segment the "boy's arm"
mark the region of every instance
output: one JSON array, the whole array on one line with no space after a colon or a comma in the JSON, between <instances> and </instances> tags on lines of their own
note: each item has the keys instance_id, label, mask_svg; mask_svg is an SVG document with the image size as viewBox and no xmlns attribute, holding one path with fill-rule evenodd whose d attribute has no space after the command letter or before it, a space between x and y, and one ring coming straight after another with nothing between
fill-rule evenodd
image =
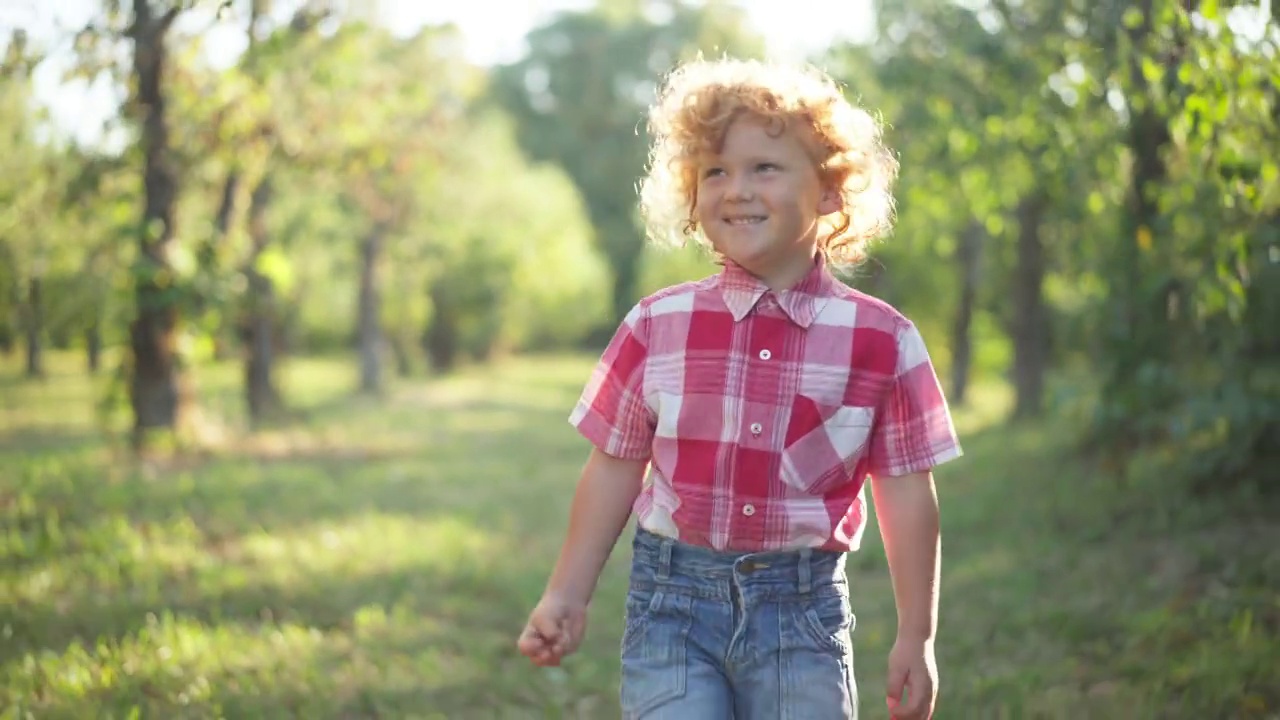
<instances>
[{"instance_id":1,"label":"boy's arm","mask_svg":"<svg viewBox=\"0 0 1280 720\"><path fill-rule=\"evenodd\" d=\"M890 655L886 686L886 701L892 718L906 720L926 720L932 716L937 695L938 675L934 649L937 624L940 576L940 531L938 503L932 473L928 471L901 476L876 478L872 484L876 512L888 560L898 614L898 636Z\"/></svg>"},{"instance_id":2,"label":"boy's arm","mask_svg":"<svg viewBox=\"0 0 1280 720\"><path fill-rule=\"evenodd\" d=\"M611 456L597 449L593 449L584 467L571 507L567 533L555 567L547 584L546 594L570 603L587 604L593 593L601 571L629 518L633 504L641 489L647 460L628 460Z\"/></svg>"},{"instance_id":3,"label":"boy's arm","mask_svg":"<svg viewBox=\"0 0 1280 720\"><path fill-rule=\"evenodd\" d=\"M898 613L899 637L925 641L933 639L937 629L937 622L941 560L939 510L933 474L927 471L898 477L873 478L872 487L876 513L888 561Z\"/></svg>"}]
</instances>

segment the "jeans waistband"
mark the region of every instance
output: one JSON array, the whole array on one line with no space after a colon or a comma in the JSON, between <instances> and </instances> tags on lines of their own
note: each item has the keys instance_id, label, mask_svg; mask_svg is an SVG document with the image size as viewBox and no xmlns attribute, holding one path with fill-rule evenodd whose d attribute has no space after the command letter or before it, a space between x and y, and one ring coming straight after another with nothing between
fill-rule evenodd
<instances>
[{"instance_id":1,"label":"jeans waistband","mask_svg":"<svg viewBox=\"0 0 1280 720\"><path fill-rule=\"evenodd\" d=\"M732 580L741 583L787 585L802 593L807 593L817 585L828 585L845 577L846 553L807 549L788 551L747 552L721 551L688 544L641 529L637 530L633 543L634 563L652 569L654 581L667 582L674 576L706 579L714 582Z\"/></svg>"}]
</instances>

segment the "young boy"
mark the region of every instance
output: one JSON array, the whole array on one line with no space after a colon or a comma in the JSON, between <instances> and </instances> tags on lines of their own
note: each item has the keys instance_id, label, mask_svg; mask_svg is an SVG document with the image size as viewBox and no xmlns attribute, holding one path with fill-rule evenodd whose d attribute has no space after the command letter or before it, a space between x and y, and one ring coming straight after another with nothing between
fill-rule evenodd
<instances>
[{"instance_id":1,"label":"young boy","mask_svg":"<svg viewBox=\"0 0 1280 720\"><path fill-rule=\"evenodd\" d=\"M573 500L567 537L546 589L518 641L519 649L539 666L555 665L579 646L598 576L634 509L638 519L621 652L623 717L639 719L853 719L857 714L845 554L858 550L865 525L864 479L870 478L898 607L898 636L889 658L888 705L895 718L929 718L938 685L934 651L940 568L939 519L931 468L961 454L945 400L918 330L892 307L839 283L830 267L860 261L867 243L890 227L893 207L890 190L897 168L870 116L848 104L832 81L813 71L724 59L689 63L670 74L650 115L652 162L641 187L641 209L655 241L692 237L712 250L724 268L712 277L667 288L643 299L630 311L601 358L569 420L593 445Z\"/></svg>"}]
</instances>

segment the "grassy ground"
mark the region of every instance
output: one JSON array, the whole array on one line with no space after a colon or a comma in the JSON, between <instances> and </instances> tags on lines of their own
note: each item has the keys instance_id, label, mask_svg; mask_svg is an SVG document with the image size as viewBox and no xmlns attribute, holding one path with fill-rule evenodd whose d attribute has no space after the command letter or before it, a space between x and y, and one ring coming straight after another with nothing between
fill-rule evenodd
<instances>
[{"instance_id":1,"label":"grassy ground","mask_svg":"<svg viewBox=\"0 0 1280 720\"><path fill-rule=\"evenodd\" d=\"M298 426L245 439L233 431L197 456L138 466L94 430L90 384L67 359L44 384L20 382L6 366L0 390L0 718L77 718L615 718L616 658L628 552L615 552L601 584L584 650L561 670L536 671L513 652L513 641L553 562L585 447L564 420L589 367L589 358L522 359L443 381L403 385L383 404L350 398L353 368L333 361L295 361L286 370L287 393L307 416ZM940 642L941 718L1278 718L1280 708L1280 533L1266 504L1243 497L1192 503L1156 471L1141 473L1123 486L1071 455L1061 425L997 425L1007 397L988 389L978 406L958 413L968 455L937 473L944 512L944 587ZM883 553L873 527L866 547L849 565L858 623L855 635L864 718L885 717L881 687L895 620ZM207 428L239 424L233 367L201 371Z\"/></svg>"}]
</instances>

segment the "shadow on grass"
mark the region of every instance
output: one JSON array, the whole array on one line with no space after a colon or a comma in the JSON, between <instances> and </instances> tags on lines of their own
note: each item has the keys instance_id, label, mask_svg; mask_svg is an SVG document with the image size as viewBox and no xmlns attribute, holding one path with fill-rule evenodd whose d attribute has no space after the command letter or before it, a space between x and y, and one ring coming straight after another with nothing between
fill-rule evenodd
<instances>
[{"instance_id":1,"label":"shadow on grass","mask_svg":"<svg viewBox=\"0 0 1280 720\"><path fill-rule=\"evenodd\" d=\"M127 638L143 628L148 613L166 611L208 623L258 620L263 612L275 620L340 631L354 609L369 603L415 601L422 610L430 599L474 598L490 609L506 595L473 578L424 580L410 570L392 570L374 579L362 579L360 568L342 568L329 576L313 571L295 585L267 577L275 560L247 555L244 547L278 537L300 546L367 517L395 526L398 521L420 527L447 520L519 537L543 532L538 519L563 510L564 498L546 493L547 486L575 479L584 444L565 424L563 412L515 402L482 401L443 411L429 405L367 415L354 411L296 437L264 438L214 454L104 473L100 455L55 453L23 468L0 489L13 499L0 509L20 539L3 553L16 579L28 585L53 572L61 584L0 609L0 622L11 629L0 656L9 659L44 650L62 653L72 642ZM521 617L530 598L519 597L504 616ZM347 429L359 425L359 437L347 437Z\"/></svg>"},{"instance_id":2,"label":"shadow on grass","mask_svg":"<svg viewBox=\"0 0 1280 720\"><path fill-rule=\"evenodd\" d=\"M525 599L512 591L510 572L483 572L466 565L448 574L430 566L407 566L373 573L313 576L285 586L266 582L157 606L119 601L99 602L85 596L64 616L40 608L3 621L18 628L17 650L36 649L23 632L30 627L58 628L64 637L37 644L61 650L71 638L64 635L75 627L88 652L136 666L134 671L117 679L107 691L80 696L35 685L28 702L46 698L39 711L93 714L142 708L144 717L220 713L228 717L428 717L437 710L451 717L515 717L536 707L535 717L567 717L556 708L558 691L514 653L513 642L527 608ZM182 645L199 647L199 655L183 655Z\"/></svg>"},{"instance_id":3,"label":"shadow on grass","mask_svg":"<svg viewBox=\"0 0 1280 720\"><path fill-rule=\"evenodd\" d=\"M511 478L585 457L585 444L565 425L563 412L530 408L518 403L476 402L459 409L363 418L346 414L348 423L359 423L361 437L350 437L342 425L324 425L305 431L262 434L230 447L183 453L164 460L139 462L101 447L101 438L86 434L11 436L12 442L30 448L30 452L9 453L5 463L11 467L0 491L24 496L32 509L57 513L63 527L88 526L105 515L120 514L139 524L159 523L187 514L220 535L262 530L272 531L373 510L409 514L439 508L437 492L459 483L490 500L485 481L494 477L503 490L512 490Z\"/></svg>"},{"instance_id":4,"label":"shadow on grass","mask_svg":"<svg viewBox=\"0 0 1280 720\"><path fill-rule=\"evenodd\" d=\"M0 428L0 455L34 454L56 452L60 454L82 452L102 445L106 437L103 433L81 428L71 428L55 426L43 427L24 426L16 429ZM6 460L6 464L17 462L16 458Z\"/></svg>"},{"instance_id":5,"label":"shadow on grass","mask_svg":"<svg viewBox=\"0 0 1280 720\"><path fill-rule=\"evenodd\" d=\"M1259 716L1241 707L1275 707L1280 678L1280 607L1265 590L1280 580L1280 530L1249 498L1220 498L1216 505L1193 501L1184 484L1168 476L1122 479L1076 451L1069 429L1048 422L1029 425L994 427L964 437L968 457L938 471L944 550L939 663L947 690L946 718L982 708L984 716L1039 717L1077 716L1145 718ZM859 629L858 647L875 658L887 656L894 635L892 594L885 566L869 558L882 552L874 535L863 562L851 564L865 593L858 599L872 621ZM865 679L874 687L882 677L874 666Z\"/></svg>"},{"instance_id":6,"label":"shadow on grass","mask_svg":"<svg viewBox=\"0 0 1280 720\"><path fill-rule=\"evenodd\" d=\"M9 606L0 611L0 618L12 634L0 656L8 658L43 649L61 652L74 640L92 645L101 639L119 640L135 634L147 625L148 615L168 613L211 625L226 622L267 622L286 623L326 630L348 630L353 612L363 606L404 604L414 611L450 622L474 622L476 610L508 605L514 618L524 600L515 601L497 577L487 577L478 569L492 567L494 562L468 562L466 558L427 560L419 558L414 562L367 570L345 566L314 571L300 570L294 576L272 577L272 564L264 558L201 568L157 573L153 567L138 573L136 584L126 577L124 584L105 592L86 582L81 592L62 593L46 602ZM429 525L433 518L423 515L419 521Z\"/></svg>"},{"instance_id":7,"label":"shadow on grass","mask_svg":"<svg viewBox=\"0 0 1280 720\"><path fill-rule=\"evenodd\" d=\"M512 651L513 636L545 578L587 445L564 423L575 382L537 381L536 367L494 380L480 377L412 388L384 405L351 401L324 403L308 428L274 431L189 462L143 468L104 468L91 452L45 454L3 479L0 493L20 493L15 512L0 504L12 534L4 574L22 582L20 603L0 603L4 683L24 689L57 713L81 717L142 707L144 717L557 717L610 718L624 575L615 563L597 595L603 612L579 658L563 675L532 672ZM945 688L944 717L1059 717L1063 707L1094 718L1123 707L1130 717L1254 717L1239 709L1250 703L1274 707L1280 628L1271 591L1280 573L1270 549L1280 546L1274 527L1244 527L1240 511L1184 512L1168 483L1121 484L1075 453L1061 427L1038 425L990 428L964 436L967 457L938 470L945 548L941 662ZM850 568L859 620L860 685L878 688L895 627L892 590L874 529ZM108 671L115 684L87 695L74 684Z\"/></svg>"}]
</instances>

